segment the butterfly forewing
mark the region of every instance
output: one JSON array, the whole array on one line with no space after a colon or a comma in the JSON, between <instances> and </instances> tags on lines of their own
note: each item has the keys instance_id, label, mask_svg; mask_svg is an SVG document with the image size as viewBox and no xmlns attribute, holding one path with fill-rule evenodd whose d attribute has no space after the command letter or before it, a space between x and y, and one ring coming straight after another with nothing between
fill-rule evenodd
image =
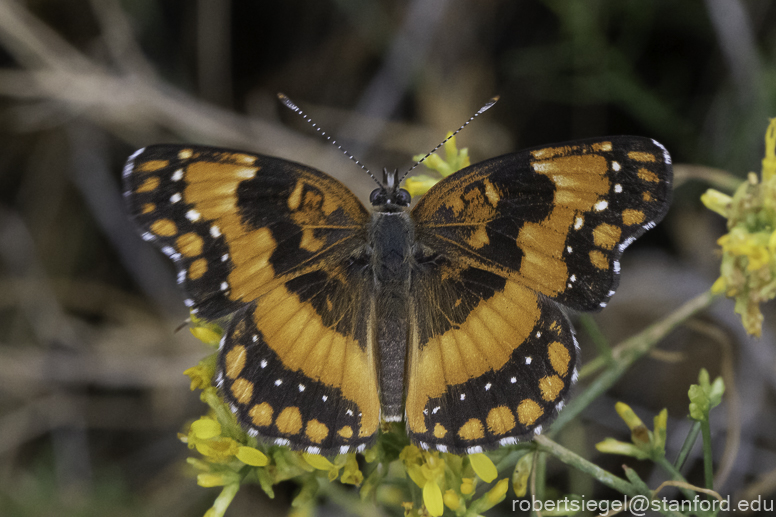
<instances>
[{"instance_id":1,"label":"butterfly forewing","mask_svg":"<svg viewBox=\"0 0 776 517\"><path fill-rule=\"evenodd\" d=\"M352 193L336 180L316 170L276 158L210 148L175 146L152 146L133 155L125 170L125 187L129 208L145 239L154 242L176 262L179 282L189 296L186 303L203 318L231 315L220 350L218 380L223 394L248 432L314 452L340 452L363 446L374 439L380 418L374 357L368 341L368 311L371 285L360 260L364 245L364 229L370 215Z\"/></svg>"}]
</instances>

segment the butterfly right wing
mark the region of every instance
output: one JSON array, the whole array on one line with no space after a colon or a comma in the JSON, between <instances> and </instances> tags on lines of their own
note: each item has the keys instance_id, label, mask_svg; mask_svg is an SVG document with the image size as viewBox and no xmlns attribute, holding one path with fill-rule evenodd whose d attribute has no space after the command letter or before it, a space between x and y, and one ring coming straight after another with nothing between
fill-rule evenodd
<instances>
[{"instance_id":1,"label":"butterfly right wing","mask_svg":"<svg viewBox=\"0 0 776 517\"><path fill-rule=\"evenodd\" d=\"M125 168L125 190L129 209L145 239L153 242L172 258L178 269L178 281L189 295L186 304L206 320L231 315L219 356L218 379L223 395L249 433L313 452L338 453L365 446L375 438L379 422L379 405L376 369L369 330L370 282L359 256L365 244L365 226L370 215L353 194L339 182L316 170L284 160L240 152L193 146L153 146L135 153Z\"/></svg>"},{"instance_id":2,"label":"butterfly right wing","mask_svg":"<svg viewBox=\"0 0 776 517\"><path fill-rule=\"evenodd\" d=\"M619 259L625 247L661 219L669 206L672 173L670 157L663 146L649 138L617 136L526 150L477 163L439 182L419 201L411 213L416 223L418 268L412 280L412 335L408 345L407 428L413 442L451 452L475 452L532 436L553 420L576 378L579 355L571 326L558 304L578 310L600 310L614 293L620 273Z\"/></svg>"}]
</instances>

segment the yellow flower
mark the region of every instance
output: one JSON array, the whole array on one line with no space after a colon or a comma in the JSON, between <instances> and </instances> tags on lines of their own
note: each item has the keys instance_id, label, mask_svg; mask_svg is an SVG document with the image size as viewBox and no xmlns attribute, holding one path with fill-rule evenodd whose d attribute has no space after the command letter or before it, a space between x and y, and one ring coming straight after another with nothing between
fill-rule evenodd
<instances>
[{"instance_id":1,"label":"yellow flower","mask_svg":"<svg viewBox=\"0 0 776 517\"><path fill-rule=\"evenodd\" d=\"M436 517L441 516L444 510L442 492L436 480L428 480L423 487L423 497L424 503L430 514Z\"/></svg>"},{"instance_id":2,"label":"yellow flower","mask_svg":"<svg viewBox=\"0 0 776 517\"><path fill-rule=\"evenodd\" d=\"M342 475L340 479L341 482L346 484L359 485L363 482L364 477L359 468L358 465L355 454L346 454L347 458Z\"/></svg>"},{"instance_id":3,"label":"yellow flower","mask_svg":"<svg viewBox=\"0 0 776 517\"><path fill-rule=\"evenodd\" d=\"M189 376L191 380L190 389L192 392L196 389L204 389L210 386L212 381L213 370L201 363L196 366L189 368L183 372L185 375Z\"/></svg>"},{"instance_id":4,"label":"yellow flower","mask_svg":"<svg viewBox=\"0 0 776 517\"><path fill-rule=\"evenodd\" d=\"M465 495L469 495L473 493L475 488L474 478L462 478L462 482L460 488L461 493Z\"/></svg>"},{"instance_id":5,"label":"yellow flower","mask_svg":"<svg viewBox=\"0 0 776 517\"><path fill-rule=\"evenodd\" d=\"M749 174L747 180L739 186L732 197L710 189L700 199L710 209L727 218L728 233L717 240L723 253L719 277L712 287L712 292L716 294L724 293L735 300L735 312L740 314L745 331L757 336L761 334L763 318L759 304L776 297L776 118L773 118L766 132L766 152L762 164L761 179L754 173Z\"/></svg>"},{"instance_id":6,"label":"yellow flower","mask_svg":"<svg viewBox=\"0 0 776 517\"><path fill-rule=\"evenodd\" d=\"M604 453L625 455L641 459L651 459L657 461L663 458L665 454L665 448L667 420L667 410L663 409L653 420L654 430L650 432L642 421L626 403L618 402L615 406L616 411L631 431L632 443L626 443L611 438L607 438L596 445L596 449Z\"/></svg>"},{"instance_id":7,"label":"yellow flower","mask_svg":"<svg viewBox=\"0 0 776 517\"><path fill-rule=\"evenodd\" d=\"M469 455L469 459L475 472L481 479L487 483L489 483L496 479L498 475L498 471L492 461L484 454L481 453Z\"/></svg>"},{"instance_id":8,"label":"yellow flower","mask_svg":"<svg viewBox=\"0 0 776 517\"><path fill-rule=\"evenodd\" d=\"M233 483L239 482L239 475L233 472L227 471L214 473L200 473L197 477L197 484L200 486L205 487L224 486Z\"/></svg>"},{"instance_id":9,"label":"yellow flower","mask_svg":"<svg viewBox=\"0 0 776 517\"><path fill-rule=\"evenodd\" d=\"M765 143L766 156L762 161L762 176L764 181L768 180L776 174L776 118L771 118L768 129L766 130Z\"/></svg>"},{"instance_id":10,"label":"yellow flower","mask_svg":"<svg viewBox=\"0 0 776 517\"><path fill-rule=\"evenodd\" d=\"M252 447L242 446L237 449L236 457L241 461L247 465L256 466L266 466L268 463L268 459L266 455L257 449Z\"/></svg>"},{"instance_id":11,"label":"yellow flower","mask_svg":"<svg viewBox=\"0 0 776 517\"><path fill-rule=\"evenodd\" d=\"M191 423L191 432L197 440L207 440L215 437L221 435L221 427L219 423L213 419L208 417L203 417Z\"/></svg>"},{"instance_id":12,"label":"yellow flower","mask_svg":"<svg viewBox=\"0 0 776 517\"><path fill-rule=\"evenodd\" d=\"M330 471L337 468L332 462L325 457L320 455L310 454L306 452L302 454L303 459L313 467L318 470Z\"/></svg>"},{"instance_id":13,"label":"yellow flower","mask_svg":"<svg viewBox=\"0 0 776 517\"><path fill-rule=\"evenodd\" d=\"M448 176L461 169L470 166L470 159L466 148L458 150L456 143L456 137L452 136L444 145L445 157L443 160L438 154L432 154L426 158L423 164L428 168L437 171L441 176L436 178L425 175L417 175L407 179L405 182L405 187L413 197L425 194L431 187L443 178ZM412 158L417 161L422 159L425 155L417 155ZM453 132L448 132L447 137L451 136Z\"/></svg>"},{"instance_id":14,"label":"yellow flower","mask_svg":"<svg viewBox=\"0 0 776 517\"><path fill-rule=\"evenodd\" d=\"M509 485L508 481L505 477L497 483L491 490L487 492L487 496L488 502L494 505L499 503L504 500Z\"/></svg>"},{"instance_id":15,"label":"yellow flower","mask_svg":"<svg viewBox=\"0 0 776 517\"><path fill-rule=\"evenodd\" d=\"M444 504L449 508L454 511L458 510L461 505L461 498L453 489L449 489L444 493L443 498Z\"/></svg>"},{"instance_id":16,"label":"yellow flower","mask_svg":"<svg viewBox=\"0 0 776 517\"><path fill-rule=\"evenodd\" d=\"M423 491L424 504L431 515L438 516L442 514L444 507L441 484L443 486L446 465L445 460L441 458L439 452L422 451L412 444L403 448L400 456L410 477Z\"/></svg>"},{"instance_id":17,"label":"yellow flower","mask_svg":"<svg viewBox=\"0 0 776 517\"><path fill-rule=\"evenodd\" d=\"M190 327L190 331L194 337L206 344L214 347L218 345L223 335L223 330L219 325L209 322L198 317L194 314L190 314L190 319L192 326Z\"/></svg>"}]
</instances>

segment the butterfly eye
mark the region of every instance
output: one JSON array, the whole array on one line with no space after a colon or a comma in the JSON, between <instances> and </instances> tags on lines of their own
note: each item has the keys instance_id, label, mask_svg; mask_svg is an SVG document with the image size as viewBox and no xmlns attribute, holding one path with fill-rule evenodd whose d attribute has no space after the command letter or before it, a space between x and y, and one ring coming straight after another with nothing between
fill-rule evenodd
<instances>
[{"instance_id":1,"label":"butterfly eye","mask_svg":"<svg viewBox=\"0 0 776 517\"><path fill-rule=\"evenodd\" d=\"M385 204L387 199L385 189L379 188L372 191L369 199L371 204L374 206Z\"/></svg>"},{"instance_id":2,"label":"butterfly eye","mask_svg":"<svg viewBox=\"0 0 776 517\"><path fill-rule=\"evenodd\" d=\"M408 191L404 189L400 189L396 195L395 204L402 206L409 206L411 201L411 195Z\"/></svg>"}]
</instances>

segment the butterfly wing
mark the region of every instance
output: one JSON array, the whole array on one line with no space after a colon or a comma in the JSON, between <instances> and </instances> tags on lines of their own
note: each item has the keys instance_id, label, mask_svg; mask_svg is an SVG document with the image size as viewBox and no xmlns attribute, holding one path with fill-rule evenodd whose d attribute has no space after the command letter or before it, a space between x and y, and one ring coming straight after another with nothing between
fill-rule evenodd
<instances>
[{"instance_id":1,"label":"butterfly wing","mask_svg":"<svg viewBox=\"0 0 776 517\"><path fill-rule=\"evenodd\" d=\"M129 209L144 238L157 244L176 264L179 282L189 297L186 302L197 315L210 319L231 315L219 353L217 379L223 395L249 433L315 452L339 452L362 447L374 439L379 423L379 404L375 362L368 334L370 284L359 258L365 243L365 227L370 214L350 191L336 180L314 169L276 158L212 148L161 145L140 150L131 157L124 171L125 193Z\"/></svg>"},{"instance_id":2,"label":"butterfly wing","mask_svg":"<svg viewBox=\"0 0 776 517\"><path fill-rule=\"evenodd\" d=\"M475 164L440 182L425 195L411 212L417 226L418 269L412 283L412 321L406 407L408 432L415 442L454 452L470 452L516 441L538 431L555 417L576 377L579 356L572 328L557 303L577 310L597 310L606 305L618 282L620 255L627 245L663 218L669 203L672 172L670 158L664 147L651 139L636 137L609 137L523 151Z\"/></svg>"}]
</instances>

